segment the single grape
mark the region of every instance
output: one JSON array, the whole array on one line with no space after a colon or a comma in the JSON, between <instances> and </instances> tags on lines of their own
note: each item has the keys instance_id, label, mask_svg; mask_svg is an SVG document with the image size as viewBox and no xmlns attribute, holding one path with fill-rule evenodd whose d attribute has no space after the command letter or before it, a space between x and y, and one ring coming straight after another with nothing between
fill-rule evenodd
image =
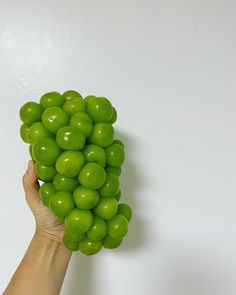
<instances>
[{"instance_id":1,"label":"single grape","mask_svg":"<svg viewBox=\"0 0 236 295\"><path fill-rule=\"evenodd\" d=\"M49 206L49 203L52 196L57 192L52 182L48 182L43 184L42 185L39 189L39 194L41 198L43 203L45 206Z\"/></svg>"},{"instance_id":2,"label":"single grape","mask_svg":"<svg viewBox=\"0 0 236 295\"><path fill-rule=\"evenodd\" d=\"M63 98L64 96L65 101L68 101L74 98L75 97L80 97L82 98L81 94L78 92L74 90L69 90L63 93Z\"/></svg>"},{"instance_id":3,"label":"single grape","mask_svg":"<svg viewBox=\"0 0 236 295\"><path fill-rule=\"evenodd\" d=\"M97 96L91 95L87 95L89 96L84 97L84 101L87 102L96 97Z\"/></svg>"},{"instance_id":4,"label":"single grape","mask_svg":"<svg viewBox=\"0 0 236 295\"><path fill-rule=\"evenodd\" d=\"M92 132L90 138L90 142L97 145L102 147L106 147L112 144L114 135L114 130L111 124L107 123L98 123L96 124L95 124Z\"/></svg>"},{"instance_id":5,"label":"single grape","mask_svg":"<svg viewBox=\"0 0 236 295\"><path fill-rule=\"evenodd\" d=\"M74 201L77 207L81 209L91 209L95 207L99 200L99 195L97 191L93 190L90 189L80 185L75 189L73 193Z\"/></svg>"},{"instance_id":6,"label":"single grape","mask_svg":"<svg viewBox=\"0 0 236 295\"><path fill-rule=\"evenodd\" d=\"M38 162L45 165L53 165L56 161L56 160L59 156L61 152L61 150L54 139L44 137L46 138L41 138L33 144L32 150L33 158Z\"/></svg>"},{"instance_id":7,"label":"single grape","mask_svg":"<svg viewBox=\"0 0 236 295\"><path fill-rule=\"evenodd\" d=\"M65 219L65 225L67 230L72 233L82 234L86 232L92 227L93 223L93 215L90 210L83 210L76 208L74 208L67 216Z\"/></svg>"},{"instance_id":8,"label":"single grape","mask_svg":"<svg viewBox=\"0 0 236 295\"><path fill-rule=\"evenodd\" d=\"M79 184L77 178L70 178L65 176L58 173L54 178L53 181L53 183L57 191L66 191L73 192L75 189Z\"/></svg>"},{"instance_id":9,"label":"single grape","mask_svg":"<svg viewBox=\"0 0 236 295\"><path fill-rule=\"evenodd\" d=\"M67 177L75 177L78 175L84 164L84 157L82 152L74 150L75 151L64 151L58 158L56 162L56 170L61 174Z\"/></svg>"},{"instance_id":10,"label":"single grape","mask_svg":"<svg viewBox=\"0 0 236 295\"><path fill-rule=\"evenodd\" d=\"M112 197L110 198L104 198L102 197L97 205L94 209L94 213L99 217L105 220L107 220L111 219L116 215L118 208L118 203L116 199Z\"/></svg>"},{"instance_id":11,"label":"single grape","mask_svg":"<svg viewBox=\"0 0 236 295\"><path fill-rule=\"evenodd\" d=\"M116 175L118 178L121 174L121 167L117 167L107 166L106 169L107 174L108 173L112 173Z\"/></svg>"},{"instance_id":12,"label":"single grape","mask_svg":"<svg viewBox=\"0 0 236 295\"><path fill-rule=\"evenodd\" d=\"M86 234L80 234L75 232L71 232L67 229L65 229L64 237L65 235L66 237L67 238L72 241L78 241L78 242L82 240L86 237Z\"/></svg>"},{"instance_id":13,"label":"single grape","mask_svg":"<svg viewBox=\"0 0 236 295\"><path fill-rule=\"evenodd\" d=\"M29 143L28 140L27 135L28 137L28 133L29 131L31 126L27 125L28 124L23 123L20 128L20 134L21 138L24 142Z\"/></svg>"},{"instance_id":14,"label":"single grape","mask_svg":"<svg viewBox=\"0 0 236 295\"><path fill-rule=\"evenodd\" d=\"M108 235L102 240L103 246L104 248L111 249L117 248L122 243L122 239L118 240L113 239L109 236Z\"/></svg>"},{"instance_id":15,"label":"single grape","mask_svg":"<svg viewBox=\"0 0 236 295\"><path fill-rule=\"evenodd\" d=\"M113 110L112 106L110 102L107 98L103 97L96 97L87 101L87 112L93 120L95 123L102 122L109 122L112 118Z\"/></svg>"},{"instance_id":16,"label":"single grape","mask_svg":"<svg viewBox=\"0 0 236 295\"><path fill-rule=\"evenodd\" d=\"M72 116L74 114L78 112L85 112L86 110L86 102L82 99L84 98L79 97L75 97L65 102L64 106L63 104L63 109L67 114L68 116Z\"/></svg>"},{"instance_id":17,"label":"single grape","mask_svg":"<svg viewBox=\"0 0 236 295\"><path fill-rule=\"evenodd\" d=\"M111 219L107 221L108 233L108 235L112 238L116 240L120 240L121 239L127 234L128 230L128 220L122 215L118 214Z\"/></svg>"},{"instance_id":18,"label":"single grape","mask_svg":"<svg viewBox=\"0 0 236 295\"><path fill-rule=\"evenodd\" d=\"M117 176L115 174L111 173L107 173L106 175L106 179L104 184L103 185L99 190L100 195L103 197L113 197L118 193L119 189L119 180Z\"/></svg>"},{"instance_id":19,"label":"single grape","mask_svg":"<svg viewBox=\"0 0 236 295\"><path fill-rule=\"evenodd\" d=\"M38 162L36 162L35 166L35 170L37 175L39 179L46 182L49 181L53 180L54 177L57 173L55 166L49 166L42 164Z\"/></svg>"},{"instance_id":20,"label":"single grape","mask_svg":"<svg viewBox=\"0 0 236 295\"><path fill-rule=\"evenodd\" d=\"M37 103L31 101L26 103L21 107L19 112L20 118L24 124L30 125L34 123L34 122L41 121L41 118L43 111L42 107Z\"/></svg>"},{"instance_id":21,"label":"single grape","mask_svg":"<svg viewBox=\"0 0 236 295\"><path fill-rule=\"evenodd\" d=\"M87 144L83 150L83 153L85 158L85 162L88 163L96 163L100 165L104 168L106 164L106 154L105 150L101 147L97 145L93 144L89 144L88 146Z\"/></svg>"},{"instance_id":22,"label":"single grape","mask_svg":"<svg viewBox=\"0 0 236 295\"><path fill-rule=\"evenodd\" d=\"M117 214L123 215L128 221L129 222L131 220L132 216L132 211L129 205L124 203L120 203L118 206L118 209Z\"/></svg>"},{"instance_id":23,"label":"single grape","mask_svg":"<svg viewBox=\"0 0 236 295\"><path fill-rule=\"evenodd\" d=\"M45 109L54 106L58 107L62 107L62 104L63 106L65 100L63 96L58 92L54 91L55 92L51 92L45 93L45 94L41 96L40 100L40 104L43 109Z\"/></svg>"},{"instance_id":24,"label":"single grape","mask_svg":"<svg viewBox=\"0 0 236 295\"><path fill-rule=\"evenodd\" d=\"M46 109L43 113L42 117L42 121L47 130L48 130L53 133L55 133L62 127L68 124L69 120L69 118L68 116L61 108L53 106Z\"/></svg>"},{"instance_id":25,"label":"single grape","mask_svg":"<svg viewBox=\"0 0 236 295\"><path fill-rule=\"evenodd\" d=\"M49 203L49 207L54 214L56 216L60 218L61 219L63 219L71 212L75 205L73 199L73 197L71 193L67 191L59 191L52 196Z\"/></svg>"},{"instance_id":26,"label":"single grape","mask_svg":"<svg viewBox=\"0 0 236 295\"><path fill-rule=\"evenodd\" d=\"M67 150L79 150L83 148L85 144L85 138L82 132L77 128L73 126L65 126L58 130L56 137L56 140L58 144L62 149Z\"/></svg>"},{"instance_id":27,"label":"single grape","mask_svg":"<svg viewBox=\"0 0 236 295\"><path fill-rule=\"evenodd\" d=\"M99 165L95 163L87 163L81 170L79 176L79 181L82 185L86 187L94 190L98 189L104 184L106 177L106 173L104 169Z\"/></svg>"},{"instance_id":28,"label":"single grape","mask_svg":"<svg viewBox=\"0 0 236 295\"><path fill-rule=\"evenodd\" d=\"M106 148L107 161L108 165L115 167L119 167L123 164L125 159L125 155L124 148L117 144L113 144Z\"/></svg>"},{"instance_id":29,"label":"single grape","mask_svg":"<svg viewBox=\"0 0 236 295\"><path fill-rule=\"evenodd\" d=\"M102 246L102 242L100 241L94 241L90 239L87 237L79 243L79 249L83 254L88 255L92 255L97 253L101 250Z\"/></svg>"},{"instance_id":30,"label":"single grape","mask_svg":"<svg viewBox=\"0 0 236 295\"><path fill-rule=\"evenodd\" d=\"M66 234L64 234L63 239L64 245L71 251L78 251L79 249L79 244L80 242L78 241L70 240Z\"/></svg>"},{"instance_id":31,"label":"single grape","mask_svg":"<svg viewBox=\"0 0 236 295\"><path fill-rule=\"evenodd\" d=\"M33 144L38 140L41 138L45 137L49 137L52 138L53 136L53 134L46 129L42 122L36 122L34 123L33 123L29 130L29 131L27 135L28 142L32 145Z\"/></svg>"},{"instance_id":32,"label":"single grape","mask_svg":"<svg viewBox=\"0 0 236 295\"><path fill-rule=\"evenodd\" d=\"M84 134L85 138L88 138L91 134L93 127L93 123L91 118L87 114L82 112L78 112L78 113L73 114L70 120L70 125L75 127L77 128Z\"/></svg>"},{"instance_id":33,"label":"single grape","mask_svg":"<svg viewBox=\"0 0 236 295\"><path fill-rule=\"evenodd\" d=\"M95 240L100 240L104 238L107 232L107 226L105 221L97 216L94 216L93 225L87 233L87 236L92 240L97 241Z\"/></svg>"},{"instance_id":34,"label":"single grape","mask_svg":"<svg viewBox=\"0 0 236 295\"><path fill-rule=\"evenodd\" d=\"M110 124L114 124L116 122L117 118L117 112L115 108L113 107L112 117L111 118L109 122Z\"/></svg>"}]
</instances>

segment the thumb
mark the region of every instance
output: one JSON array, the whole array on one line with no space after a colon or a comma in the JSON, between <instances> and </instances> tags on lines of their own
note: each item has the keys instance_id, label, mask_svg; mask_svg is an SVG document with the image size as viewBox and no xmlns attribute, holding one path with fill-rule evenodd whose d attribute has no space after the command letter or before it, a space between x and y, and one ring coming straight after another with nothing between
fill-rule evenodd
<instances>
[{"instance_id":1,"label":"thumb","mask_svg":"<svg viewBox=\"0 0 236 295\"><path fill-rule=\"evenodd\" d=\"M40 201L39 193L38 192L39 186L38 179L37 175L35 171L35 166L34 161L30 160L28 163L28 167L26 172L23 177L23 185L27 202L29 205L30 206L34 204L36 202Z\"/></svg>"}]
</instances>

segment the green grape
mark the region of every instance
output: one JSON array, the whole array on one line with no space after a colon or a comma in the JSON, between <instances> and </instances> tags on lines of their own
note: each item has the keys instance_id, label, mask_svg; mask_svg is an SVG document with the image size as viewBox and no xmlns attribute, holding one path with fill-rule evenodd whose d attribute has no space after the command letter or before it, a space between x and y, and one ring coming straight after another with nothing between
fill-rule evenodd
<instances>
[{"instance_id":1,"label":"green grape","mask_svg":"<svg viewBox=\"0 0 236 295\"><path fill-rule=\"evenodd\" d=\"M87 237L79 243L79 249L83 254L88 255L92 255L97 253L101 250L102 246L102 241L94 241L90 239Z\"/></svg>"},{"instance_id":2,"label":"green grape","mask_svg":"<svg viewBox=\"0 0 236 295\"><path fill-rule=\"evenodd\" d=\"M103 246L104 248L111 249L117 248L122 243L122 239L118 240L113 239L109 236L108 235L102 240Z\"/></svg>"},{"instance_id":3,"label":"green grape","mask_svg":"<svg viewBox=\"0 0 236 295\"><path fill-rule=\"evenodd\" d=\"M61 174L68 177L75 177L78 175L84 164L84 158L83 154L79 151L74 150L72 151L65 151L57 158L56 165L56 170Z\"/></svg>"},{"instance_id":4,"label":"green grape","mask_svg":"<svg viewBox=\"0 0 236 295\"><path fill-rule=\"evenodd\" d=\"M45 206L49 206L49 202L50 202L52 196L57 192L52 182L48 182L43 184L42 185L39 189L39 194L41 198L43 203Z\"/></svg>"},{"instance_id":5,"label":"green grape","mask_svg":"<svg viewBox=\"0 0 236 295\"><path fill-rule=\"evenodd\" d=\"M120 240L121 239L127 234L128 230L128 221L123 215L117 214L116 216L111 219L107 221L108 233L108 235L112 238L116 240Z\"/></svg>"},{"instance_id":6,"label":"green grape","mask_svg":"<svg viewBox=\"0 0 236 295\"><path fill-rule=\"evenodd\" d=\"M118 193L119 189L119 180L117 176L115 174L111 173L107 173L105 182L101 188L99 190L100 195L103 197L113 197Z\"/></svg>"},{"instance_id":7,"label":"green grape","mask_svg":"<svg viewBox=\"0 0 236 295\"><path fill-rule=\"evenodd\" d=\"M33 144L32 149L33 158L38 162L45 165L53 165L56 161L61 152L61 150L54 139L44 137L46 138L41 138L36 142Z\"/></svg>"},{"instance_id":8,"label":"green grape","mask_svg":"<svg viewBox=\"0 0 236 295\"><path fill-rule=\"evenodd\" d=\"M124 144L121 140L117 139L116 138L113 142L113 144L117 144L123 147L124 148L125 148Z\"/></svg>"},{"instance_id":9,"label":"green grape","mask_svg":"<svg viewBox=\"0 0 236 295\"><path fill-rule=\"evenodd\" d=\"M56 216L60 218L61 219L63 219L71 212L75 205L73 199L73 197L71 193L67 191L59 191L52 196L49 203L49 207L54 214Z\"/></svg>"},{"instance_id":10,"label":"green grape","mask_svg":"<svg viewBox=\"0 0 236 295\"><path fill-rule=\"evenodd\" d=\"M107 166L106 169L107 174L108 173L112 173L116 175L118 178L121 174L121 167L117 167Z\"/></svg>"},{"instance_id":11,"label":"green grape","mask_svg":"<svg viewBox=\"0 0 236 295\"><path fill-rule=\"evenodd\" d=\"M65 229L64 237L65 235L67 239L73 241L78 241L78 242L82 240L86 237L86 234L80 234L76 232L71 232L67 229Z\"/></svg>"},{"instance_id":12,"label":"green grape","mask_svg":"<svg viewBox=\"0 0 236 295\"><path fill-rule=\"evenodd\" d=\"M97 241L95 240L100 240L104 238L107 232L107 227L106 222L102 219L96 216L94 216L93 226L91 228L87 233L87 236L92 240Z\"/></svg>"},{"instance_id":13,"label":"green grape","mask_svg":"<svg viewBox=\"0 0 236 295\"><path fill-rule=\"evenodd\" d=\"M114 124L116 122L117 118L117 112L115 108L113 107L112 117L111 118L109 122L110 124Z\"/></svg>"},{"instance_id":14,"label":"green grape","mask_svg":"<svg viewBox=\"0 0 236 295\"><path fill-rule=\"evenodd\" d=\"M93 130L90 137L90 142L97 145L102 147L106 147L112 144L114 135L114 130L111 124L107 123L98 123L94 125Z\"/></svg>"},{"instance_id":15,"label":"green grape","mask_svg":"<svg viewBox=\"0 0 236 295\"><path fill-rule=\"evenodd\" d=\"M54 187L55 185L56 190L61 191L66 191L73 192L75 189L79 184L77 178L70 178L65 176L58 173L54 178L53 181Z\"/></svg>"},{"instance_id":16,"label":"green grape","mask_svg":"<svg viewBox=\"0 0 236 295\"><path fill-rule=\"evenodd\" d=\"M118 203L116 199L111 197L110 198L106 198L102 197L97 205L94 209L94 213L99 217L105 220L107 220L111 219L116 215L118 208Z\"/></svg>"},{"instance_id":17,"label":"green grape","mask_svg":"<svg viewBox=\"0 0 236 295\"><path fill-rule=\"evenodd\" d=\"M112 119L113 111L112 105L108 99L104 97L96 97L87 101L87 111L88 115L92 118L95 123L102 122L108 122Z\"/></svg>"},{"instance_id":18,"label":"green grape","mask_svg":"<svg viewBox=\"0 0 236 295\"><path fill-rule=\"evenodd\" d=\"M128 223L131 219L132 217L132 211L129 205L125 204L126 203L122 203L118 205L118 209L117 214L123 215L128 221Z\"/></svg>"},{"instance_id":19,"label":"green grape","mask_svg":"<svg viewBox=\"0 0 236 295\"><path fill-rule=\"evenodd\" d=\"M24 124L30 125L34 123L35 122L41 121L41 118L43 111L42 107L37 103L35 102L26 102L21 108L19 112L20 118Z\"/></svg>"},{"instance_id":20,"label":"green grape","mask_svg":"<svg viewBox=\"0 0 236 295\"><path fill-rule=\"evenodd\" d=\"M87 144L83 150L83 155L84 153L86 163L96 163L100 165L104 168L106 164L106 153L104 149L97 145L93 144L89 144L88 146Z\"/></svg>"},{"instance_id":21,"label":"green grape","mask_svg":"<svg viewBox=\"0 0 236 295\"><path fill-rule=\"evenodd\" d=\"M53 91L55 92L51 92L45 93L45 94L41 96L40 100L40 104L43 109L44 109L55 106L57 107L61 107L63 104L65 100L63 96L58 92Z\"/></svg>"},{"instance_id":22,"label":"green grape","mask_svg":"<svg viewBox=\"0 0 236 295\"><path fill-rule=\"evenodd\" d=\"M80 172L79 177L79 182L84 186L88 188L93 189L95 190L100 188L104 183L106 178L106 173L104 169L99 165L95 163L89 163L85 165Z\"/></svg>"},{"instance_id":23,"label":"green grape","mask_svg":"<svg viewBox=\"0 0 236 295\"><path fill-rule=\"evenodd\" d=\"M85 138L88 138L91 134L93 127L93 123L91 118L87 114L82 112L78 112L78 113L73 114L70 120L70 125L75 127L77 128L84 134Z\"/></svg>"},{"instance_id":24,"label":"green grape","mask_svg":"<svg viewBox=\"0 0 236 295\"><path fill-rule=\"evenodd\" d=\"M67 113L68 116L72 116L74 114L78 112L85 112L86 110L86 102L82 99L84 98L78 97L74 97L68 101L67 100L63 106L63 110Z\"/></svg>"},{"instance_id":25,"label":"green grape","mask_svg":"<svg viewBox=\"0 0 236 295\"><path fill-rule=\"evenodd\" d=\"M28 141L31 145L35 143L35 142L41 138L45 137L49 137L52 138L53 136L53 134L47 130L41 122L37 122L33 123L28 132L27 137Z\"/></svg>"},{"instance_id":26,"label":"green grape","mask_svg":"<svg viewBox=\"0 0 236 295\"><path fill-rule=\"evenodd\" d=\"M71 240L65 235L64 234L63 239L64 245L71 251L78 251L79 249L79 243L80 243L79 241L75 241Z\"/></svg>"},{"instance_id":27,"label":"green grape","mask_svg":"<svg viewBox=\"0 0 236 295\"><path fill-rule=\"evenodd\" d=\"M62 149L67 150L79 150L83 148L85 144L85 138L82 132L77 128L73 126L64 126L57 132L56 139L57 143Z\"/></svg>"},{"instance_id":28,"label":"green grape","mask_svg":"<svg viewBox=\"0 0 236 295\"><path fill-rule=\"evenodd\" d=\"M73 193L74 201L77 207L81 209L91 209L95 207L99 200L99 195L97 191L96 190L92 190L83 186L80 185L75 189Z\"/></svg>"},{"instance_id":29,"label":"green grape","mask_svg":"<svg viewBox=\"0 0 236 295\"><path fill-rule=\"evenodd\" d=\"M84 97L84 101L87 102L96 97L97 96L91 95L87 95L89 96Z\"/></svg>"},{"instance_id":30,"label":"green grape","mask_svg":"<svg viewBox=\"0 0 236 295\"><path fill-rule=\"evenodd\" d=\"M35 170L37 175L40 180L47 182L53 180L54 177L57 173L55 166L49 166L36 162L35 166Z\"/></svg>"},{"instance_id":31,"label":"green grape","mask_svg":"<svg viewBox=\"0 0 236 295\"><path fill-rule=\"evenodd\" d=\"M108 165L115 167L120 167L123 163L125 159L125 155L124 148L120 146L122 145L114 144L113 142L113 144L106 148L107 161Z\"/></svg>"},{"instance_id":32,"label":"green grape","mask_svg":"<svg viewBox=\"0 0 236 295\"><path fill-rule=\"evenodd\" d=\"M82 98L81 94L78 92L74 90L69 90L63 93L63 98L64 96L65 101L68 101L74 98L75 97L80 97Z\"/></svg>"},{"instance_id":33,"label":"green grape","mask_svg":"<svg viewBox=\"0 0 236 295\"><path fill-rule=\"evenodd\" d=\"M58 130L69 123L69 118L68 116L61 108L57 107L53 106L55 107L50 107L46 109L43 113L42 117L42 121L47 130L48 130L53 133L57 133Z\"/></svg>"},{"instance_id":34,"label":"green grape","mask_svg":"<svg viewBox=\"0 0 236 295\"><path fill-rule=\"evenodd\" d=\"M83 234L89 230L92 227L93 223L93 216L90 210L83 210L76 208L69 213L65 219L65 225L67 230L72 233Z\"/></svg>"},{"instance_id":35,"label":"green grape","mask_svg":"<svg viewBox=\"0 0 236 295\"><path fill-rule=\"evenodd\" d=\"M24 123L23 123L20 128L20 134L21 138L25 143L29 143L28 140L27 135L28 137L28 133L30 129L30 126Z\"/></svg>"}]
</instances>

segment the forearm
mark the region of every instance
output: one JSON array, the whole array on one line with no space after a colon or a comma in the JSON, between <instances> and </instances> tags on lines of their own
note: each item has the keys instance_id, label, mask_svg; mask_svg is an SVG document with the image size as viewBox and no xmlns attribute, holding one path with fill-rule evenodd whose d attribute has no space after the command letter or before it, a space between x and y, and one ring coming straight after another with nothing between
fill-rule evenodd
<instances>
[{"instance_id":1,"label":"forearm","mask_svg":"<svg viewBox=\"0 0 236 295\"><path fill-rule=\"evenodd\" d=\"M38 232L36 232L27 250L23 259L11 280L3 295L40 295L44 294L57 295L59 294L70 259L71 253L65 247L61 241L54 240Z\"/></svg>"}]
</instances>

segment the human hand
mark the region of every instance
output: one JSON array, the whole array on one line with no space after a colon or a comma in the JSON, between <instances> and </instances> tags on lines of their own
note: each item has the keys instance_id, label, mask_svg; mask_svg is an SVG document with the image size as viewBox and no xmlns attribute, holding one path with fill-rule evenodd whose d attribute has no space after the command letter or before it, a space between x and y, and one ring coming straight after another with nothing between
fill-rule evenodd
<instances>
[{"instance_id":1,"label":"human hand","mask_svg":"<svg viewBox=\"0 0 236 295\"><path fill-rule=\"evenodd\" d=\"M26 172L23 177L23 185L24 187L26 200L34 216L36 223L36 233L50 239L57 241L62 242L63 235L64 231L64 224L61 224L58 220L49 209L42 202L38 192L39 186L38 178L35 171L35 163L31 160L28 164L28 168Z\"/></svg>"}]
</instances>

